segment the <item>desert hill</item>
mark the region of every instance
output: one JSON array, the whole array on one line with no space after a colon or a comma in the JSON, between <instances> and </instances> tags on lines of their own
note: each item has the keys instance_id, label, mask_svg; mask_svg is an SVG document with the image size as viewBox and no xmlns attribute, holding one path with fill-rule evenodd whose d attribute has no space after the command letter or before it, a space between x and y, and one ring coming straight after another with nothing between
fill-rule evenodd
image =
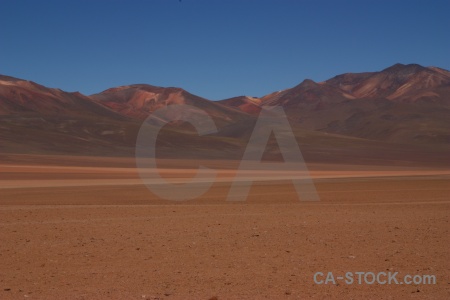
<instances>
[{"instance_id":1,"label":"desert hill","mask_svg":"<svg viewBox=\"0 0 450 300\"><path fill-rule=\"evenodd\" d=\"M325 81L317 83L308 78L295 87L267 95L250 103L245 98L223 100L222 103L235 107L250 114L258 113L254 106L275 105L283 106L290 118L293 125L306 129L374 140L390 141L400 143L423 143L450 144L450 72L436 67L425 67L415 64L406 65L397 64L378 72L352 73L341 74Z\"/></svg>"},{"instance_id":2,"label":"desert hill","mask_svg":"<svg viewBox=\"0 0 450 300\"><path fill-rule=\"evenodd\" d=\"M323 82L315 82L307 78L294 87L260 97L241 96L219 101L211 101L178 88L170 87L166 88L142 84L129 85L111 88L97 94L89 96L46 87L33 82L6 76L0 76L0 153L44 153L96 155L133 155L138 131L143 121L157 109L171 104L188 104L204 110L212 117L219 130L217 134L200 138L189 124L172 124L164 129L158 142L163 154L178 157L232 157L238 160L250 135L261 107L279 105L283 106L306 158L316 161L347 161L355 159L361 162L397 160L403 158L408 161L437 162L447 163L450 144L450 72L436 67L424 67L415 64L407 65L397 64L378 72L348 73L336 76ZM270 142L269 148L276 150Z\"/></svg>"}]
</instances>

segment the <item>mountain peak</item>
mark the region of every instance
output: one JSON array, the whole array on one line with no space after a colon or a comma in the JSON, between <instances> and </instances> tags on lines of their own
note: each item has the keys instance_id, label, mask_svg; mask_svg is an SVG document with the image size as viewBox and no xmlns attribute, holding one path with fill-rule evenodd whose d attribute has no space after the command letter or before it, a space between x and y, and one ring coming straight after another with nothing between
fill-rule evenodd
<instances>
[{"instance_id":1,"label":"mountain peak","mask_svg":"<svg viewBox=\"0 0 450 300\"><path fill-rule=\"evenodd\" d=\"M318 84L312 80L310 79L306 79L302 81L298 86L299 87L305 88L306 89L316 87Z\"/></svg>"},{"instance_id":2,"label":"mountain peak","mask_svg":"<svg viewBox=\"0 0 450 300\"><path fill-rule=\"evenodd\" d=\"M381 71L381 72L388 73L400 73L409 74L418 72L426 69L426 68L418 64L405 64L397 63Z\"/></svg>"}]
</instances>

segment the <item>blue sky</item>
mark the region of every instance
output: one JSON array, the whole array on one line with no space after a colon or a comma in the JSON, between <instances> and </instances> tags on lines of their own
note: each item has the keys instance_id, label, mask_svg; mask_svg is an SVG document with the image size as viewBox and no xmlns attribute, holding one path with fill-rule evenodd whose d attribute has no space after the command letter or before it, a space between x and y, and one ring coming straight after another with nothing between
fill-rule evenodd
<instances>
[{"instance_id":1,"label":"blue sky","mask_svg":"<svg viewBox=\"0 0 450 300\"><path fill-rule=\"evenodd\" d=\"M450 1L386 1L364 0L355 1L233 0L170 0L128 1L105 0L40 1L1 1L0 8L0 73L33 81L47 86L90 94L99 92L110 87L134 83L145 83L162 86L177 86L209 99L217 100L239 95L261 96L274 91L291 87L308 78L319 82L341 73L381 70L395 63L418 63L426 66L435 65L450 70Z\"/></svg>"}]
</instances>

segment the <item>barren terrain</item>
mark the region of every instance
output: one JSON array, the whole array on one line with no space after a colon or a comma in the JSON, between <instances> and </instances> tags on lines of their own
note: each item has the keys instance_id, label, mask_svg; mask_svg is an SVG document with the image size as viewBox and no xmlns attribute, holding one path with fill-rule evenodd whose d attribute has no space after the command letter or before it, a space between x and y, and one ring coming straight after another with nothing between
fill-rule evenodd
<instances>
[{"instance_id":1,"label":"barren terrain","mask_svg":"<svg viewBox=\"0 0 450 300\"><path fill-rule=\"evenodd\" d=\"M210 299L214 297L221 299L350 299L448 299L450 295L449 231L450 187L450 170L446 168L421 168L381 166L308 164L321 200L317 202L299 202L292 184L276 174L270 174L253 185L248 201L241 203L228 203L226 197L234 172L230 164L218 161L209 162L209 166L219 168L219 179L207 193L198 199L181 203L158 199L141 183L131 158L107 158L10 156L3 157L0 175L0 299ZM325 285L314 284L313 277L316 272L332 272L336 276L359 272L399 272L400 280L404 274L436 275L437 285L414 285L347 284L343 281ZM161 175L172 179L193 176L193 162L167 162Z\"/></svg>"}]
</instances>

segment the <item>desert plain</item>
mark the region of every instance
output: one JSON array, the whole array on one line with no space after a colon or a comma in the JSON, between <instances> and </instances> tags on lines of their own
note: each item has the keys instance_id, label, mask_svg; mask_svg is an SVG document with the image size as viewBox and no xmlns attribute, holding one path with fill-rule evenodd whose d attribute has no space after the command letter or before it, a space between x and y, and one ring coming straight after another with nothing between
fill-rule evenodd
<instances>
[{"instance_id":1,"label":"desert plain","mask_svg":"<svg viewBox=\"0 0 450 300\"><path fill-rule=\"evenodd\" d=\"M133 158L123 158L10 154L2 156L0 179L0 299L408 299L450 299L450 272L449 251L450 169L444 166L420 167L384 165L307 164L321 201L311 202L299 200L292 183L276 174L268 174L266 179L254 182L246 202L227 202L226 198L233 176L233 163L219 161L201 162L219 170L218 179L206 193L198 199L178 202L161 199L144 186L138 174ZM316 284L313 277L318 272L343 276L348 272L399 272L398 279L405 275L436 275L436 284L348 284L342 280L326 284ZM195 172L195 161L166 161L166 168L159 170L167 180L192 176Z\"/></svg>"}]
</instances>

